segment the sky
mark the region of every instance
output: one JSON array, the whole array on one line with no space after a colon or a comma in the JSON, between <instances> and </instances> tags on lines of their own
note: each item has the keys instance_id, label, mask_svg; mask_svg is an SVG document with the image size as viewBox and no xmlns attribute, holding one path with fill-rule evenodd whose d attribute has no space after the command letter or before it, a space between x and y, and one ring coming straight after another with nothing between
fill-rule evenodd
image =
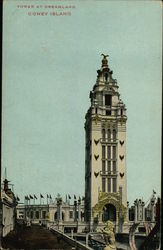
<instances>
[{"instance_id":1,"label":"sky","mask_svg":"<svg viewBox=\"0 0 163 250\"><path fill-rule=\"evenodd\" d=\"M4 169L7 168L7 177L14 185L14 192L23 200L25 195L51 194L54 199L59 192L64 198L66 194L84 195L85 182L85 136L84 125L86 112L90 105L89 94L96 80L97 71L101 66L101 53L109 54L109 66L113 73L113 78L117 79L120 95L127 108L127 198L131 205L136 198L142 198L146 202L151 195L153 188L160 195L161 157L161 74L162 17L161 1L105 1L85 0L81 1L29 0L5 0L3 10L3 72L2 95L2 178L4 178ZM56 6L76 6L72 9L45 8L45 5ZM51 12L59 13L64 10L72 15L62 16L50 15ZM45 16L34 16L33 12L48 12ZM34 8L24 8L25 4L34 6ZM37 9L37 5L43 6Z\"/></svg>"}]
</instances>

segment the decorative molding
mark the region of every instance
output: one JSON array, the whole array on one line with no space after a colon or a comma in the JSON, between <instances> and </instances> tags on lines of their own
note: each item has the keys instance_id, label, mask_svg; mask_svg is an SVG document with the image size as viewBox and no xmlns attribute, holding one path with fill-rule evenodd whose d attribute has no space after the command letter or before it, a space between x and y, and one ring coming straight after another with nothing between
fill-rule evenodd
<instances>
[{"instance_id":1,"label":"decorative molding","mask_svg":"<svg viewBox=\"0 0 163 250\"><path fill-rule=\"evenodd\" d=\"M103 214L102 213L103 209L106 204L112 204L116 209L116 213L121 221L123 222L127 220L127 208L122 204L121 203L120 194L119 192L115 193L107 193L100 191L99 193L98 202L92 209L93 218L97 217L95 216L101 217L99 216Z\"/></svg>"},{"instance_id":2,"label":"decorative molding","mask_svg":"<svg viewBox=\"0 0 163 250\"><path fill-rule=\"evenodd\" d=\"M99 174L99 172L94 172L95 177L97 178Z\"/></svg>"},{"instance_id":3,"label":"decorative molding","mask_svg":"<svg viewBox=\"0 0 163 250\"><path fill-rule=\"evenodd\" d=\"M124 144L124 141L120 141L122 140L119 141L121 146Z\"/></svg>"},{"instance_id":4,"label":"decorative molding","mask_svg":"<svg viewBox=\"0 0 163 250\"><path fill-rule=\"evenodd\" d=\"M121 161L124 159L124 155L121 156L121 154L119 157Z\"/></svg>"},{"instance_id":5,"label":"decorative molding","mask_svg":"<svg viewBox=\"0 0 163 250\"><path fill-rule=\"evenodd\" d=\"M95 144L97 145L98 144L100 140L96 140L94 139Z\"/></svg>"},{"instance_id":6,"label":"decorative molding","mask_svg":"<svg viewBox=\"0 0 163 250\"><path fill-rule=\"evenodd\" d=\"M96 160L97 161L99 157L99 155L95 155L94 153L94 156Z\"/></svg>"},{"instance_id":7,"label":"decorative molding","mask_svg":"<svg viewBox=\"0 0 163 250\"><path fill-rule=\"evenodd\" d=\"M125 173L120 173L120 177L123 178L124 174Z\"/></svg>"}]
</instances>

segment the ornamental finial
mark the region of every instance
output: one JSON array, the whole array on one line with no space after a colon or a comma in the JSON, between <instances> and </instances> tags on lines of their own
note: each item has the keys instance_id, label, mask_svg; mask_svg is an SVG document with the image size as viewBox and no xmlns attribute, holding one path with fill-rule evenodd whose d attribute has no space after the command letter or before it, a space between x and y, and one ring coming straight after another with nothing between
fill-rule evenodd
<instances>
[{"instance_id":1,"label":"ornamental finial","mask_svg":"<svg viewBox=\"0 0 163 250\"><path fill-rule=\"evenodd\" d=\"M102 67L108 67L108 62L107 57L109 57L109 55L107 55L101 54L102 57L103 55L102 63Z\"/></svg>"}]
</instances>

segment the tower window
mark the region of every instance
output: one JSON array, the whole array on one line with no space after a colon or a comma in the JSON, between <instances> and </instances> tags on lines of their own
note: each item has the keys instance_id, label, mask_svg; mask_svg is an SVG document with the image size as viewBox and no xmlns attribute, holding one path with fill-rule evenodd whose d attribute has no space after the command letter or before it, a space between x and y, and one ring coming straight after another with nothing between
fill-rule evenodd
<instances>
[{"instance_id":1,"label":"tower window","mask_svg":"<svg viewBox=\"0 0 163 250\"><path fill-rule=\"evenodd\" d=\"M102 129L102 140L105 140L105 129Z\"/></svg>"},{"instance_id":2,"label":"tower window","mask_svg":"<svg viewBox=\"0 0 163 250\"><path fill-rule=\"evenodd\" d=\"M108 159L112 158L111 157L111 146L108 146Z\"/></svg>"},{"instance_id":3,"label":"tower window","mask_svg":"<svg viewBox=\"0 0 163 250\"><path fill-rule=\"evenodd\" d=\"M116 141L116 131L117 130L113 129L113 141Z\"/></svg>"},{"instance_id":4,"label":"tower window","mask_svg":"<svg viewBox=\"0 0 163 250\"><path fill-rule=\"evenodd\" d=\"M113 161L113 173L116 174L116 161Z\"/></svg>"},{"instance_id":5,"label":"tower window","mask_svg":"<svg viewBox=\"0 0 163 250\"><path fill-rule=\"evenodd\" d=\"M111 131L112 130L108 129L108 142L111 138Z\"/></svg>"},{"instance_id":6,"label":"tower window","mask_svg":"<svg viewBox=\"0 0 163 250\"><path fill-rule=\"evenodd\" d=\"M116 178L113 178L113 192L116 193Z\"/></svg>"},{"instance_id":7,"label":"tower window","mask_svg":"<svg viewBox=\"0 0 163 250\"><path fill-rule=\"evenodd\" d=\"M105 146L102 146L102 159L105 159Z\"/></svg>"},{"instance_id":8,"label":"tower window","mask_svg":"<svg viewBox=\"0 0 163 250\"><path fill-rule=\"evenodd\" d=\"M111 178L108 178L108 192L111 192Z\"/></svg>"},{"instance_id":9,"label":"tower window","mask_svg":"<svg viewBox=\"0 0 163 250\"><path fill-rule=\"evenodd\" d=\"M123 114L123 109L121 109L121 117Z\"/></svg>"},{"instance_id":10,"label":"tower window","mask_svg":"<svg viewBox=\"0 0 163 250\"><path fill-rule=\"evenodd\" d=\"M95 110L95 111L97 115L97 107Z\"/></svg>"},{"instance_id":11,"label":"tower window","mask_svg":"<svg viewBox=\"0 0 163 250\"><path fill-rule=\"evenodd\" d=\"M108 78L108 73L105 73L105 77L106 83Z\"/></svg>"},{"instance_id":12,"label":"tower window","mask_svg":"<svg viewBox=\"0 0 163 250\"><path fill-rule=\"evenodd\" d=\"M116 159L116 146L113 146L113 159Z\"/></svg>"},{"instance_id":13,"label":"tower window","mask_svg":"<svg viewBox=\"0 0 163 250\"><path fill-rule=\"evenodd\" d=\"M110 95L105 95L105 105L107 106L111 106L112 96Z\"/></svg>"},{"instance_id":14,"label":"tower window","mask_svg":"<svg viewBox=\"0 0 163 250\"><path fill-rule=\"evenodd\" d=\"M102 178L102 192L105 192L105 178Z\"/></svg>"},{"instance_id":15,"label":"tower window","mask_svg":"<svg viewBox=\"0 0 163 250\"><path fill-rule=\"evenodd\" d=\"M102 173L105 173L105 161L103 159L102 164Z\"/></svg>"},{"instance_id":16,"label":"tower window","mask_svg":"<svg viewBox=\"0 0 163 250\"><path fill-rule=\"evenodd\" d=\"M111 171L111 161L108 161L108 173L112 172Z\"/></svg>"}]
</instances>

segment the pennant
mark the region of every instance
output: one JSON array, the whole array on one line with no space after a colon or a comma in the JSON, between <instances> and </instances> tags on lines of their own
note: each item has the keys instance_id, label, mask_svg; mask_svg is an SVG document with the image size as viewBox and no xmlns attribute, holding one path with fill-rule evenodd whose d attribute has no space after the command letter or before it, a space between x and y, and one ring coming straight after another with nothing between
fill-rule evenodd
<instances>
[{"instance_id":1,"label":"pennant","mask_svg":"<svg viewBox=\"0 0 163 250\"><path fill-rule=\"evenodd\" d=\"M27 196L25 196L25 200L29 200L31 199Z\"/></svg>"}]
</instances>

